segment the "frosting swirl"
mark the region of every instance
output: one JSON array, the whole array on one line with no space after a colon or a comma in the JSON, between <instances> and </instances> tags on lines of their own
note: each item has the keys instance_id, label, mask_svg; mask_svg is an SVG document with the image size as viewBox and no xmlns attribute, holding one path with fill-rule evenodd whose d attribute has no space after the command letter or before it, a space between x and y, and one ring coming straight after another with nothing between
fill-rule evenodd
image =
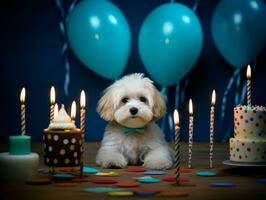
<instances>
[{"instance_id":1,"label":"frosting swirl","mask_svg":"<svg viewBox=\"0 0 266 200\"><path fill-rule=\"evenodd\" d=\"M59 130L76 129L76 128L75 124L71 121L71 119L67 113L64 107L64 105L62 105L61 109L59 111L57 116L55 117L53 122L49 125L48 129Z\"/></svg>"}]
</instances>

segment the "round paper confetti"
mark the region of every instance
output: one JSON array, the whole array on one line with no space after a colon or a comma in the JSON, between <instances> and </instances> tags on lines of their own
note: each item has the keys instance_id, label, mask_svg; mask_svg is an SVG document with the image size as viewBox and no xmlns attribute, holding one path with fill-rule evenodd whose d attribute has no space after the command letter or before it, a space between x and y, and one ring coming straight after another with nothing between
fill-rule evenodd
<instances>
[{"instance_id":1,"label":"round paper confetti","mask_svg":"<svg viewBox=\"0 0 266 200\"><path fill-rule=\"evenodd\" d=\"M70 181L74 182L91 182L91 179L87 178L75 178Z\"/></svg>"},{"instance_id":2,"label":"round paper confetti","mask_svg":"<svg viewBox=\"0 0 266 200\"><path fill-rule=\"evenodd\" d=\"M117 186L122 187L137 187L141 185L141 184L135 181L123 181L125 182L120 182L116 184Z\"/></svg>"},{"instance_id":3,"label":"round paper confetti","mask_svg":"<svg viewBox=\"0 0 266 200\"><path fill-rule=\"evenodd\" d=\"M89 187L91 188L87 188L81 189L81 191L88 192L97 193L101 193L112 192L124 190L125 189L120 188L116 188L104 187Z\"/></svg>"},{"instance_id":4,"label":"round paper confetti","mask_svg":"<svg viewBox=\"0 0 266 200\"><path fill-rule=\"evenodd\" d=\"M95 179L91 181L96 184L114 184L118 182L116 180L106 179Z\"/></svg>"},{"instance_id":5,"label":"round paper confetti","mask_svg":"<svg viewBox=\"0 0 266 200\"><path fill-rule=\"evenodd\" d=\"M197 172L196 174L197 176L208 177L212 177L218 175L214 172L202 171L201 172Z\"/></svg>"},{"instance_id":6,"label":"round paper confetti","mask_svg":"<svg viewBox=\"0 0 266 200\"><path fill-rule=\"evenodd\" d=\"M27 184L34 185L44 185L52 183L51 182L51 180L47 178L37 178L33 179L26 181Z\"/></svg>"},{"instance_id":7,"label":"round paper confetti","mask_svg":"<svg viewBox=\"0 0 266 200\"><path fill-rule=\"evenodd\" d=\"M166 177L162 179L162 181L169 182L176 182L176 178L174 177ZM178 179L180 183L190 182L191 181L187 178L185 177L181 177Z\"/></svg>"},{"instance_id":8,"label":"round paper confetti","mask_svg":"<svg viewBox=\"0 0 266 200\"><path fill-rule=\"evenodd\" d=\"M84 166L83 168L83 172L86 173L97 173L100 171L98 169L87 167Z\"/></svg>"},{"instance_id":9,"label":"round paper confetti","mask_svg":"<svg viewBox=\"0 0 266 200\"><path fill-rule=\"evenodd\" d=\"M152 189L141 189L135 188L130 190L136 193L138 192L142 193L140 192L145 193L160 193L160 190Z\"/></svg>"},{"instance_id":10,"label":"round paper confetti","mask_svg":"<svg viewBox=\"0 0 266 200\"><path fill-rule=\"evenodd\" d=\"M207 184L212 187L232 187L236 186L236 184L231 182L214 182Z\"/></svg>"},{"instance_id":11,"label":"round paper confetti","mask_svg":"<svg viewBox=\"0 0 266 200\"><path fill-rule=\"evenodd\" d=\"M71 174L61 173L57 173L53 175L54 178L63 179L70 179L75 178L75 176Z\"/></svg>"},{"instance_id":12,"label":"round paper confetti","mask_svg":"<svg viewBox=\"0 0 266 200\"><path fill-rule=\"evenodd\" d=\"M147 179L141 178L136 180L139 182L144 183L159 183L160 181L160 179L151 178Z\"/></svg>"},{"instance_id":13,"label":"round paper confetti","mask_svg":"<svg viewBox=\"0 0 266 200\"><path fill-rule=\"evenodd\" d=\"M94 175L100 176L107 177L116 177L120 175L116 172L110 171L112 172L99 172Z\"/></svg>"},{"instance_id":14,"label":"round paper confetti","mask_svg":"<svg viewBox=\"0 0 266 200\"><path fill-rule=\"evenodd\" d=\"M139 191L141 192L135 192L136 195L141 196L152 196L158 193L154 192L147 192L143 191L145 192Z\"/></svg>"},{"instance_id":15,"label":"round paper confetti","mask_svg":"<svg viewBox=\"0 0 266 200\"><path fill-rule=\"evenodd\" d=\"M144 173L144 174L149 175L163 175L167 172L163 171L147 171L145 172Z\"/></svg>"},{"instance_id":16,"label":"round paper confetti","mask_svg":"<svg viewBox=\"0 0 266 200\"><path fill-rule=\"evenodd\" d=\"M180 192L170 191L168 192L163 192L159 194L160 196L171 197L186 197L190 195L188 193Z\"/></svg>"},{"instance_id":17,"label":"round paper confetti","mask_svg":"<svg viewBox=\"0 0 266 200\"><path fill-rule=\"evenodd\" d=\"M129 191L118 191L114 192L108 192L108 195L111 196L132 196L135 194L133 192Z\"/></svg>"},{"instance_id":18,"label":"round paper confetti","mask_svg":"<svg viewBox=\"0 0 266 200\"><path fill-rule=\"evenodd\" d=\"M180 169L179 172L182 173L192 173L194 171L190 169Z\"/></svg>"},{"instance_id":19,"label":"round paper confetti","mask_svg":"<svg viewBox=\"0 0 266 200\"><path fill-rule=\"evenodd\" d=\"M128 168L123 170L126 172L145 172L146 170L147 169L139 168Z\"/></svg>"},{"instance_id":20,"label":"round paper confetti","mask_svg":"<svg viewBox=\"0 0 266 200\"><path fill-rule=\"evenodd\" d=\"M80 170L78 169L76 169L72 167L60 167L58 170L58 171L67 173L72 172L76 172Z\"/></svg>"},{"instance_id":21,"label":"round paper confetti","mask_svg":"<svg viewBox=\"0 0 266 200\"><path fill-rule=\"evenodd\" d=\"M74 187L78 185L78 183L72 182L59 182L61 183L56 183L55 186L60 187Z\"/></svg>"}]
</instances>

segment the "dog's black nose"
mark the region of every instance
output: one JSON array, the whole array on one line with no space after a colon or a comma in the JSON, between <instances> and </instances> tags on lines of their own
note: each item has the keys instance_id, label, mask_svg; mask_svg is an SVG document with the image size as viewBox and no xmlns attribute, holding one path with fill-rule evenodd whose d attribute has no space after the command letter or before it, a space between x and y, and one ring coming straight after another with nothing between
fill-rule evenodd
<instances>
[{"instance_id":1,"label":"dog's black nose","mask_svg":"<svg viewBox=\"0 0 266 200\"><path fill-rule=\"evenodd\" d=\"M138 111L139 110L135 107L131 107L133 108L130 108L130 112L132 115L136 115Z\"/></svg>"}]
</instances>

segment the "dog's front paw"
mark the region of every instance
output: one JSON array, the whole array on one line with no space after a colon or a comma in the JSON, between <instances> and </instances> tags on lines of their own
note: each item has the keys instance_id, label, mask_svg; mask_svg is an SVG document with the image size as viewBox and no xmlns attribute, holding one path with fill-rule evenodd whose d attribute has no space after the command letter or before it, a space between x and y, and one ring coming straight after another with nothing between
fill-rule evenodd
<instances>
[{"instance_id":1,"label":"dog's front paw","mask_svg":"<svg viewBox=\"0 0 266 200\"><path fill-rule=\"evenodd\" d=\"M143 166L146 168L161 170L163 170L171 168L173 164L172 160L170 157L169 159L161 157L154 155L147 155L147 156L144 160Z\"/></svg>"},{"instance_id":2,"label":"dog's front paw","mask_svg":"<svg viewBox=\"0 0 266 200\"><path fill-rule=\"evenodd\" d=\"M107 168L124 168L127 164L128 163L126 159L125 160L124 156L118 153L109 153L107 154L106 154L102 157L98 159L97 163L101 165L102 167Z\"/></svg>"}]
</instances>

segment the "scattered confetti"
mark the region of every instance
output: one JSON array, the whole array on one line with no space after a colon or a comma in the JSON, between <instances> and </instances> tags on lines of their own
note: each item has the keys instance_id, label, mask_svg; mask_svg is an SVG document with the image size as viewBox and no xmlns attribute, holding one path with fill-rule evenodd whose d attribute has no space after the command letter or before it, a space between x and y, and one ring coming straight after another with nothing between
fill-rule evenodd
<instances>
[{"instance_id":1,"label":"scattered confetti","mask_svg":"<svg viewBox=\"0 0 266 200\"><path fill-rule=\"evenodd\" d=\"M51 182L51 180L47 178L37 178L33 179L26 181L27 184L34 185L44 185L52 183Z\"/></svg>"},{"instance_id":2,"label":"scattered confetti","mask_svg":"<svg viewBox=\"0 0 266 200\"><path fill-rule=\"evenodd\" d=\"M133 192L129 191L118 191L114 192L108 192L108 195L113 196L132 196L135 194Z\"/></svg>"},{"instance_id":3,"label":"scattered confetti","mask_svg":"<svg viewBox=\"0 0 266 200\"><path fill-rule=\"evenodd\" d=\"M146 179L142 178L137 179L138 182L143 183L159 183L160 181L160 179L150 178Z\"/></svg>"},{"instance_id":4,"label":"scattered confetti","mask_svg":"<svg viewBox=\"0 0 266 200\"><path fill-rule=\"evenodd\" d=\"M214 172L202 171L201 172L197 172L196 175L199 176L208 177L212 177L218 175Z\"/></svg>"},{"instance_id":5,"label":"scattered confetti","mask_svg":"<svg viewBox=\"0 0 266 200\"><path fill-rule=\"evenodd\" d=\"M162 181L167 182L176 182L176 178L174 177L164 177L166 178L161 179ZM190 182L191 181L187 178L185 177L181 177L177 180L180 180L178 181L182 183L186 182Z\"/></svg>"},{"instance_id":6,"label":"scattered confetti","mask_svg":"<svg viewBox=\"0 0 266 200\"><path fill-rule=\"evenodd\" d=\"M97 173L100 171L98 169L87 167L83 167L83 172L86 173Z\"/></svg>"},{"instance_id":7,"label":"scattered confetti","mask_svg":"<svg viewBox=\"0 0 266 200\"><path fill-rule=\"evenodd\" d=\"M61 183L56 183L55 186L60 187L74 187L78 185L78 183L68 182L59 182Z\"/></svg>"},{"instance_id":8,"label":"scattered confetti","mask_svg":"<svg viewBox=\"0 0 266 200\"><path fill-rule=\"evenodd\" d=\"M91 187L89 188L85 188L81 189L81 191L86 192L97 193L101 193L112 192L124 190L125 189L120 188L116 188L102 187Z\"/></svg>"},{"instance_id":9,"label":"scattered confetti","mask_svg":"<svg viewBox=\"0 0 266 200\"><path fill-rule=\"evenodd\" d=\"M141 185L141 184L135 181L123 181L125 182L120 182L116 184L117 186L122 187L137 187Z\"/></svg>"},{"instance_id":10,"label":"scattered confetti","mask_svg":"<svg viewBox=\"0 0 266 200\"><path fill-rule=\"evenodd\" d=\"M147 171L145 172L144 173L144 174L149 175L163 175L167 172L163 171Z\"/></svg>"},{"instance_id":11,"label":"scattered confetti","mask_svg":"<svg viewBox=\"0 0 266 200\"><path fill-rule=\"evenodd\" d=\"M54 178L63 179L71 179L75 178L75 175L71 174L63 173L57 173L53 175Z\"/></svg>"},{"instance_id":12,"label":"scattered confetti","mask_svg":"<svg viewBox=\"0 0 266 200\"><path fill-rule=\"evenodd\" d=\"M190 169L180 169L179 172L182 173L192 173L194 171Z\"/></svg>"},{"instance_id":13,"label":"scattered confetti","mask_svg":"<svg viewBox=\"0 0 266 200\"><path fill-rule=\"evenodd\" d=\"M62 167L58 169L58 171L67 173L72 172L76 172L80 170L78 169L76 169L72 167Z\"/></svg>"},{"instance_id":14,"label":"scattered confetti","mask_svg":"<svg viewBox=\"0 0 266 200\"><path fill-rule=\"evenodd\" d=\"M236 184L231 182L214 182L207 184L212 187L232 187L236 186Z\"/></svg>"},{"instance_id":15,"label":"scattered confetti","mask_svg":"<svg viewBox=\"0 0 266 200\"><path fill-rule=\"evenodd\" d=\"M94 175L100 176L107 177L116 177L120 175L116 172L110 171L112 172L99 172Z\"/></svg>"}]
</instances>

